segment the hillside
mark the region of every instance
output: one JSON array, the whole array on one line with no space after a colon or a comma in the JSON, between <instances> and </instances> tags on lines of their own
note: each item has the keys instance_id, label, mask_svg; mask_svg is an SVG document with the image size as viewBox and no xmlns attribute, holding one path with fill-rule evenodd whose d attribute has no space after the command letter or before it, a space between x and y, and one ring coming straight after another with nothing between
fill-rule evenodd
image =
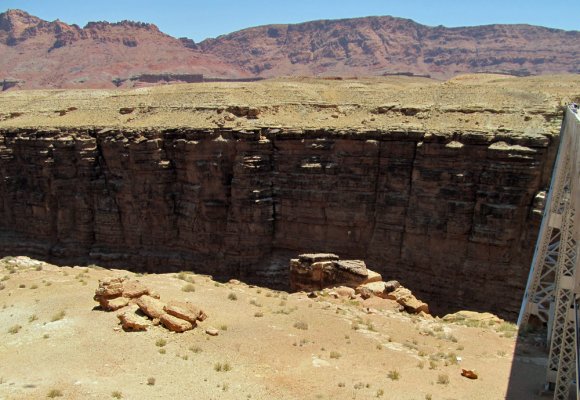
<instances>
[{"instance_id":1,"label":"hillside","mask_svg":"<svg viewBox=\"0 0 580 400\"><path fill-rule=\"evenodd\" d=\"M386 16L311 22L292 25L269 25L246 29L196 44L188 38L176 39L159 31L155 25L128 21L115 23L91 22L82 28L59 21L48 22L19 10L9 10L0 15L0 90L19 88L99 88L130 87L175 82L198 82L203 78L238 79L295 75L312 76L374 76L388 74L404 74L427 75L439 79L445 79L461 73L492 72L526 75L580 72L580 32L559 30L527 25L495 25L459 28L429 27L408 20Z\"/></svg>"}]
</instances>

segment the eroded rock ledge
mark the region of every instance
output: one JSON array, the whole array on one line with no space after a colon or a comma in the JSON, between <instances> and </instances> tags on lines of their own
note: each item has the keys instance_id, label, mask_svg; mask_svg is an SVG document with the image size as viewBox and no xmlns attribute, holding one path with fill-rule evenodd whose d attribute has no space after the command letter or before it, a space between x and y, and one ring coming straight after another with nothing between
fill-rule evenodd
<instances>
[{"instance_id":1,"label":"eroded rock ledge","mask_svg":"<svg viewBox=\"0 0 580 400\"><path fill-rule=\"evenodd\" d=\"M534 197L545 187L553 157L553 143L544 135L516 135L463 132L442 135L418 131L355 131L276 129L235 130L229 129L92 130L7 128L0 131L0 249L1 254L28 254L56 261L83 260L150 271L191 270L220 277L237 277L273 285L287 283L288 254L321 251L334 252L342 258L361 259L386 279L395 277L429 303L435 313L460 308L482 309L509 317L518 310L540 217L534 212Z\"/></svg>"}]
</instances>

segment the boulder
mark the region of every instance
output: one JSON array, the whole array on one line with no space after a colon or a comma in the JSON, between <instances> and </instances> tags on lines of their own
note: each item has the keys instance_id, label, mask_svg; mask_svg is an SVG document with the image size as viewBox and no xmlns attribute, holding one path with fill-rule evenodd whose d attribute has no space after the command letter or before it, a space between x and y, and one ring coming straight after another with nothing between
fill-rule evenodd
<instances>
[{"instance_id":1,"label":"boulder","mask_svg":"<svg viewBox=\"0 0 580 400\"><path fill-rule=\"evenodd\" d=\"M429 314L429 309L427 304L417 299L408 288L400 287L394 291L388 294L394 296L395 299L407 312L415 314L422 312Z\"/></svg>"},{"instance_id":2,"label":"boulder","mask_svg":"<svg viewBox=\"0 0 580 400\"><path fill-rule=\"evenodd\" d=\"M355 289L345 286L341 286L334 288L334 290L340 297L346 297L351 299L355 297Z\"/></svg>"},{"instance_id":3,"label":"boulder","mask_svg":"<svg viewBox=\"0 0 580 400\"><path fill-rule=\"evenodd\" d=\"M188 330L191 330L194 326L192 323L168 314L162 314L159 319L161 323L168 329L174 332L178 332L179 333L184 332Z\"/></svg>"},{"instance_id":4,"label":"boulder","mask_svg":"<svg viewBox=\"0 0 580 400\"><path fill-rule=\"evenodd\" d=\"M143 295L149 294L149 289L138 281L128 281L123 284L123 291L122 296L128 298L137 298Z\"/></svg>"},{"instance_id":5,"label":"boulder","mask_svg":"<svg viewBox=\"0 0 580 400\"><path fill-rule=\"evenodd\" d=\"M385 289L386 293L390 293L401 287L401 285L398 281L394 280L390 280L390 281L385 282Z\"/></svg>"},{"instance_id":6,"label":"boulder","mask_svg":"<svg viewBox=\"0 0 580 400\"><path fill-rule=\"evenodd\" d=\"M363 285L356 288L355 292L360 295L363 300L365 300L373 296L374 295L372 291L364 285Z\"/></svg>"},{"instance_id":7,"label":"boulder","mask_svg":"<svg viewBox=\"0 0 580 400\"><path fill-rule=\"evenodd\" d=\"M129 303L129 299L122 297L115 297L117 298L110 299L104 298L99 302L102 308L107 311L115 311L127 306Z\"/></svg>"},{"instance_id":8,"label":"boulder","mask_svg":"<svg viewBox=\"0 0 580 400\"><path fill-rule=\"evenodd\" d=\"M366 298L373 296L373 295L379 297L383 298L387 298L387 295L384 282L380 281L381 282L376 282L366 283L357 287L355 290L357 294L365 293Z\"/></svg>"},{"instance_id":9,"label":"boulder","mask_svg":"<svg viewBox=\"0 0 580 400\"><path fill-rule=\"evenodd\" d=\"M118 277L120 278L106 278L99 281L99 286L95 292L95 301L101 301L97 299L106 298L113 298L121 296L123 292L123 286L124 278Z\"/></svg>"},{"instance_id":10,"label":"boulder","mask_svg":"<svg viewBox=\"0 0 580 400\"><path fill-rule=\"evenodd\" d=\"M131 331L145 331L151 324L147 319L136 314L135 310L131 310L118 314L117 316L119 319L124 330Z\"/></svg>"},{"instance_id":11,"label":"boulder","mask_svg":"<svg viewBox=\"0 0 580 400\"><path fill-rule=\"evenodd\" d=\"M362 284L369 282L380 281L382 277L378 273L368 270L364 261L360 260L340 260L335 254L327 253L315 253L311 254L302 254L296 259L290 260L290 285L292 290L297 291L312 291L330 287L343 286L354 288Z\"/></svg>"},{"instance_id":12,"label":"boulder","mask_svg":"<svg viewBox=\"0 0 580 400\"><path fill-rule=\"evenodd\" d=\"M190 302L185 302L171 301L164 307L164 311L169 314L176 317L187 321L194 324L198 321L204 321L207 317L203 310L202 310Z\"/></svg>"},{"instance_id":13,"label":"boulder","mask_svg":"<svg viewBox=\"0 0 580 400\"><path fill-rule=\"evenodd\" d=\"M136 303L143 313L144 313L148 316L153 319L160 318L165 312L164 310L165 304L159 300L147 295L143 295L136 300Z\"/></svg>"},{"instance_id":14,"label":"boulder","mask_svg":"<svg viewBox=\"0 0 580 400\"><path fill-rule=\"evenodd\" d=\"M493 314L486 312L478 312L463 310L452 314L445 315L442 319L447 322L451 322L467 324L482 325L493 325L500 324L505 321Z\"/></svg>"}]
</instances>

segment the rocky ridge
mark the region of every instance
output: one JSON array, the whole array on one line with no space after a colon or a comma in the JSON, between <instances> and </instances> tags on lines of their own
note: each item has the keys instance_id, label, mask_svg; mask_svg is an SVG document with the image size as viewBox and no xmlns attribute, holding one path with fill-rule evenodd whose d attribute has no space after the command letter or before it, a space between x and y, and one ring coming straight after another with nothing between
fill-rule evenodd
<instances>
[{"instance_id":1,"label":"rocky ridge","mask_svg":"<svg viewBox=\"0 0 580 400\"><path fill-rule=\"evenodd\" d=\"M178 78L201 74L207 78L230 79L289 76L370 76L399 74L428 76L445 79L463 73L487 72L526 75L579 72L580 33L527 25L495 25L459 28L429 27L404 19L386 16L336 20L313 21L294 25L270 25L246 29L197 43L187 38L174 38L163 33L153 24L125 21L116 23L90 22L84 28L59 21L45 21L20 10L9 10L0 14L0 80L19 84L3 85L2 90L22 88L98 88L129 87L158 84L169 82L184 82ZM131 79L143 75L157 76L154 82Z\"/></svg>"}]
</instances>

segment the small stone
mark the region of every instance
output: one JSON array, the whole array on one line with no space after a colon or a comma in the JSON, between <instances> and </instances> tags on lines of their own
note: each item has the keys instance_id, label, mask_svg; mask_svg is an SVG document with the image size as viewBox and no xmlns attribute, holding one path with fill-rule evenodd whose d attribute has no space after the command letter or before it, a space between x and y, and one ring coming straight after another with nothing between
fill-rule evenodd
<instances>
[{"instance_id":1,"label":"small stone","mask_svg":"<svg viewBox=\"0 0 580 400\"><path fill-rule=\"evenodd\" d=\"M211 336L218 336L219 332L217 329L213 328L209 328L205 330L206 334L210 335Z\"/></svg>"},{"instance_id":2,"label":"small stone","mask_svg":"<svg viewBox=\"0 0 580 400\"><path fill-rule=\"evenodd\" d=\"M462 369L462 371L461 375L469 379L478 379L478 376L476 372L472 370L470 370Z\"/></svg>"},{"instance_id":3,"label":"small stone","mask_svg":"<svg viewBox=\"0 0 580 400\"><path fill-rule=\"evenodd\" d=\"M318 296L318 294L316 292L312 291L313 292L309 292L307 296L309 297L307 298L317 298Z\"/></svg>"}]
</instances>

